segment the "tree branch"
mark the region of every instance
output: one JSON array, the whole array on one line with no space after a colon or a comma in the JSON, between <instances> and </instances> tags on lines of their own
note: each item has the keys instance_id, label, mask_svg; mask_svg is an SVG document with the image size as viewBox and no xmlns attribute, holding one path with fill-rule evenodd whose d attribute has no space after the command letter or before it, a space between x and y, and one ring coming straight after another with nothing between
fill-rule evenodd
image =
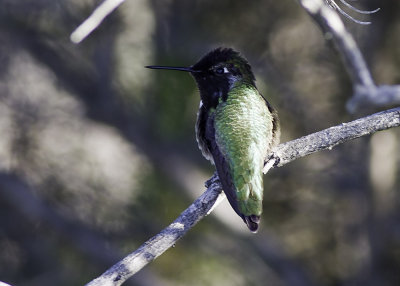
<instances>
[{"instance_id":1,"label":"tree branch","mask_svg":"<svg viewBox=\"0 0 400 286\"><path fill-rule=\"evenodd\" d=\"M336 4L334 0L297 0L300 4L320 26L324 33L332 37L343 59L345 66L349 73L352 79L354 92L353 96L348 102L346 106L349 112L353 113L365 105L385 106L393 104L400 104L400 85L396 86L391 86L387 85L381 86L376 86L365 61L353 37L346 29L341 19L334 9L338 10L342 14L359 24L368 24L371 22L364 22L356 20L346 13ZM71 41L75 43L79 43L98 27L104 19L126 0L105 0L100 6L96 8L90 16L79 26L73 32L70 37ZM377 12L380 8L370 11L366 11L357 9L343 0L339 0L345 5L354 11L364 14L369 14Z\"/></svg>"},{"instance_id":2,"label":"tree branch","mask_svg":"<svg viewBox=\"0 0 400 286\"><path fill-rule=\"evenodd\" d=\"M74 43L77 44L81 42L100 25L103 20L119 6L126 0L106 0L96 8L90 16L80 25L76 28L70 36L70 40Z\"/></svg>"},{"instance_id":3,"label":"tree branch","mask_svg":"<svg viewBox=\"0 0 400 286\"><path fill-rule=\"evenodd\" d=\"M278 167L282 166L294 160L316 152L328 149L330 150L337 145L353 139L391 128L400 126L400 107L384 111L365 117L346 123L341 124L285 143L281 144L274 150L274 154L271 158L278 158L279 162L275 165Z\"/></svg>"},{"instance_id":4,"label":"tree branch","mask_svg":"<svg viewBox=\"0 0 400 286\"><path fill-rule=\"evenodd\" d=\"M353 37L346 29L341 19L338 14L321 0L297 0L300 4L319 25L324 33L332 37L344 61L344 63L355 85L360 85L368 87L375 87L372 77L367 67L367 65Z\"/></svg>"},{"instance_id":5,"label":"tree branch","mask_svg":"<svg viewBox=\"0 0 400 286\"><path fill-rule=\"evenodd\" d=\"M200 220L210 212L214 206L219 196L223 196L219 182L216 174L207 182L208 186L207 190L184 211L180 215L176 220L158 234L147 241L135 251L113 266L99 277L87 284L87 286L116 286L121 284L171 247L190 229Z\"/></svg>"},{"instance_id":6,"label":"tree branch","mask_svg":"<svg viewBox=\"0 0 400 286\"><path fill-rule=\"evenodd\" d=\"M217 175L214 175L207 183L207 190L192 204L172 223L161 232L147 241L135 251L113 266L99 277L87 284L87 286L116 286L121 284L176 243L186 232L211 211L216 204L218 198L223 196ZM319 151L327 149L331 149L337 145L359 137L371 134L386 129L400 126L400 107L381 112L346 123L341 124L291 141L278 145L271 156L266 161L267 165L274 161L275 167L280 167L294 160Z\"/></svg>"},{"instance_id":7,"label":"tree branch","mask_svg":"<svg viewBox=\"0 0 400 286\"><path fill-rule=\"evenodd\" d=\"M348 101L347 106L348 111L353 113L360 108L368 105L383 106L394 104L400 104L400 85L394 86L385 85L381 86L376 86L360 50L351 34L346 29L341 19L338 14L321 0L298 0L299 3L319 25L324 33L333 39L338 50L342 57L345 66L353 82L353 97ZM329 0L329 4L335 1Z\"/></svg>"},{"instance_id":8,"label":"tree branch","mask_svg":"<svg viewBox=\"0 0 400 286\"><path fill-rule=\"evenodd\" d=\"M370 88L360 85L356 85L353 96L348 101L346 105L347 110L353 113L363 107L372 106L370 105L381 107L393 105L400 105L400 85L384 85L378 86L374 88Z\"/></svg>"}]
</instances>

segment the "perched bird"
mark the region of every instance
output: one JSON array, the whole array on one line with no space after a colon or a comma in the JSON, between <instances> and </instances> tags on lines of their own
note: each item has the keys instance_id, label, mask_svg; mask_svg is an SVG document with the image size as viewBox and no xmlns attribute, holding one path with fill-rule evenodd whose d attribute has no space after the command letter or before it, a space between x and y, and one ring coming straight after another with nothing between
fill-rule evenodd
<instances>
[{"instance_id":1,"label":"perched bird","mask_svg":"<svg viewBox=\"0 0 400 286\"><path fill-rule=\"evenodd\" d=\"M248 62L236 51L230 48L217 48L204 56L195 64L189 67L147 66L147 68L176 70L189 72L194 78L199 88L201 100L196 125L196 136L201 153L215 165L223 189L233 209L244 220L251 232L257 232L262 211L263 189L263 175L262 171L265 157L278 142L280 130L277 114L268 102L258 91L255 84L255 78Z\"/></svg>"}]
</instances>

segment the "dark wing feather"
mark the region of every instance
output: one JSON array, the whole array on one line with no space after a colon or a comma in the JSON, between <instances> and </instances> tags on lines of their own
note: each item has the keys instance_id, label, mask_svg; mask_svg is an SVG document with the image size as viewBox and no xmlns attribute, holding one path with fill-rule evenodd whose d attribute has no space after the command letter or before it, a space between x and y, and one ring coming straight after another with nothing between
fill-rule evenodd
<instances>
[{"instance_id":1,"label":"dark wing feather","mask_svg":"<svg viewBox=\"0 0 400 286\"><path fill-rule=\"evenodd\" d=\"M213 158L208 146L208 144L206 141L206 134L205 136L208 116L208 112L202 102L200 102L200 105L199 110L197 116L197 120L195 128L196 138L199 148L206 159L211 161L213 164Z\"/></svg>"},{"instance_id":2,"label":"dark wing feather","mask_svg":"<svg viewBox=\"0 0 400 286\"><path fill-rule=\"evenodd\" d=\"M236 189L233 182L229 165L226 159L220 151L216 142L215 135L215 131L214 122L215 114L211 114L206 121L204 137L208 149L212 155L221 184L230 204L237 214L243 218L243 214L239 211L237 202Z\"/></svg>"},{"instance_id":3,"label":"dark wing feather","mask_svg":"<svg viewBox=\"0 0 400 286\"><path fill-rule=\"evenodd\" d=\"M216 168L221 184L230 204L234 210L244 221L252 232L256 232L258 228L260 217L255 215L244 216L239 209L237 201L236 188L233 183L230 167L227 160L219 149L215 136L215 127L214 123L215 117L215 113L206 111L208 110L202 105L200 105L196 126L196 136L199 147L205 157L215 164Z\"/></svg>"}]
</instances>

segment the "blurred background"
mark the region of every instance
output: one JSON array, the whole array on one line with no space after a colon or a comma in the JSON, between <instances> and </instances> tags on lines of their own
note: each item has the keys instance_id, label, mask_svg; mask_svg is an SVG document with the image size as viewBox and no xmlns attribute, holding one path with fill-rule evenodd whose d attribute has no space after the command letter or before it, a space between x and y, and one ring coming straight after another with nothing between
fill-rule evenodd
<instances>
[{"instance_id":1,"label":"blurred background","mask_svg":"<svg viewBox=\"0 0 400 286\"><path fill-rule=\"evenodd\" d=\"M116 262L169 224L205 190L204 183L215 170L201 155L195 139L194 128L199 99L194 80L186 73L148 70L145 65L191 65L207 52L219 46L230 46L242 52L252 65L259 89L280 113L283 142L378 111L373 109L354 115L346 113L345 105L352 93L351 83L339 56L329 40L295 1L228 1L142 0L126 1L91 35L78 46L70 42L69 35L102 1L83 0L0 0L0 280L15 285L82 285L95 278ZM377 133L304 158L269 172L265 177L265 199L261 230L257 235L251 234L226 201L196 226L172 248L128 281L126 285L273 285L281 286L314 285L400 285L400 132L398 128ZM367 17L348 12L359 19L372 21L372 25L364 26L343 19L359 45L378 84L400 84L400 2L388 0L364 0L351 3L360 9L382 8L377 14Z\"/></svg>"}]
</instances>

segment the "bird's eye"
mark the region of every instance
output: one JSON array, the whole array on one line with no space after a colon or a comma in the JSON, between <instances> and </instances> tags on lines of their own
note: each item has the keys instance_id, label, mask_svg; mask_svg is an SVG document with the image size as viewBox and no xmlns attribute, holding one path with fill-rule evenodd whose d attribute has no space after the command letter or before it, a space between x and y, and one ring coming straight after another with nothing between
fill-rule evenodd
<instances>
[{"instance_id":1,"label":"bird's eye","mask_svg":"<svg viewBox=\"0 0 400 286\"><path fill-rule=\"evenodd\" d=\"M219 68L218 68L214 71L218 74L223 74L225 71L225 69L221 67Z\"/></svg>"}]
</instances>

